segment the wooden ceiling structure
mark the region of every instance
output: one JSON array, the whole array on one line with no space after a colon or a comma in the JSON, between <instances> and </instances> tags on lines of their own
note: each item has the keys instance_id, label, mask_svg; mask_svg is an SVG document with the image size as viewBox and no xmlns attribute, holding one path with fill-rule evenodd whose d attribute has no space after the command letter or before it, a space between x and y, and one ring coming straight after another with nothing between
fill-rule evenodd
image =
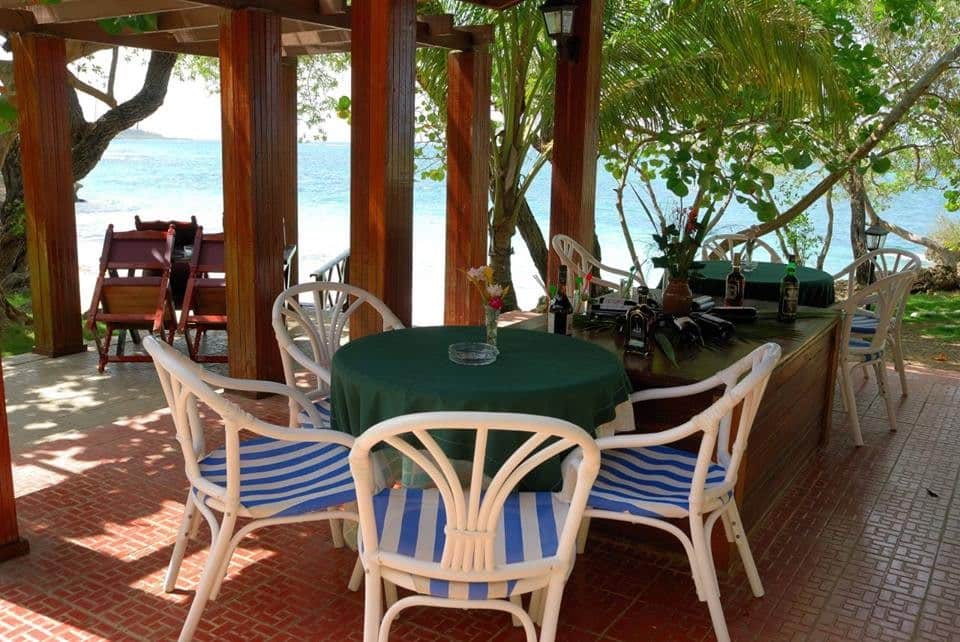
<instances>
[{"instance_id":1,"label":"wooden ceiling structure","mask_svg":"<svg viewBox=\"0 0 960 642\"><path fill-rule=\"evenodd\" d=\"M351 55L350 282L379 296L409 326L412 314L413 204L416 101L415 49L424 46L448 49L447 152L447 228L444 306L445 324L482 323L483 308L465 278L465 268L487 263L490 182L491 30L484 26L457 26L450 15L418 16L418 0L311 0L64 0L48 5L32 0L0 0L0 32L7 32L12 49L24 189L28 260L33 295L36 353L57 356L83 351L79 286L66 57L66 41L219 57L220 65L229 352L231 375L242 378L283 380L283 373L271 325L271 307L282 286L280 269L284 243L297 243L297 56L349 51ZM577 55L558 52L555 91L550 237L564 233L590 247L593 237L603 0L579 0L574 25ZM0 377L0 561L27 552L17 530L3 390ZM157 30L144 33L126 29L112 36L98 22L107 18L155 14ZM379 331L375 318L362 315L351 324L352 337ZM524 0L462 0L493 9L506 10ZM555 275L559 261L551 249L548 271ZM187 213L169 212L173 220Z\"/></svg>"}]
</instances>

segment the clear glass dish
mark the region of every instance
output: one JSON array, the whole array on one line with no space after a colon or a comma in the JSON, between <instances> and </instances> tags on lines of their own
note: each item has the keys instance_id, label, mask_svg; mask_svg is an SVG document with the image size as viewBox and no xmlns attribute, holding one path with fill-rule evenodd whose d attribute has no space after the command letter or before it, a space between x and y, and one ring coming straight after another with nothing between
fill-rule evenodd
<instances>
[{"instance_id":1,"label":"clear glass dish","mask_svg":"<svg viewBox=\"0 0 960 642\"><path fill-rule=\"evenodd\" d=\"M475 366L489 365L496 361L499 352L496 346L487 343L473 342L452 343L448 349L449 359L453 362L460 365Z\"/></svg>"}]
</instances>

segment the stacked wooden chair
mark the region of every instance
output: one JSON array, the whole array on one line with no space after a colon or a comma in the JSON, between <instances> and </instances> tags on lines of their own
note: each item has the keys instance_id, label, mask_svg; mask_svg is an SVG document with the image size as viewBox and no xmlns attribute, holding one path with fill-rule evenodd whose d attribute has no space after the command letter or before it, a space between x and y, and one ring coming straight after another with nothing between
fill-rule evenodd
<instances>
[{"instance_id":1,"label":"stacked wooden chair","mask_svg":"<svg viewBox=\"0 0 960 642\"><path fill-rule=\"evenodd\" d=\"M134 341L138 341L138 330L160 334L167 343L172 343L177 327L173 302L169 285L175 234L172 226L165 231L141 231L115 232L111 224L107 230L100 265L99 274L88 316L87 324L94 337L100 355L98 369L102 373L109 362L151 361L146 354L125 354L124 331L130 331ZM109 353L114 333L120 331L114 356ZM105 327L105 333L101 332L100 323Z\"/></svg>"},{"instance_id":2,"label":"stacked wooden chair","mask_svg":"<svg viewBox=\"0 0 960 642\"><path fill-rule=\"evenodd\" d=\"M192 359L199 362L227 362L227 356L204 354L201 350L201 343L204 336L210 330L227 330L227 320L225 268L225 239L223 233L213 234L204 234L201 226L196 230L190 263L189 274L180 317L179 330L183 333Z\"/></svg>"},{"instance_id":3,"label":"stacked wooden chair","mask_svg":"<svg viewBox=\"0 0 960 642\"><path fill-rule=\"evenodd\" d=\"M199 226L195 216L191 216L190 221L166 220L160 220L142 221L139 216L135 216L135 226L137 231L165 231L172 226L174 230L174 246L173 255L174 261L171 268L170 285L175 307L181 307L189 274L187 265L176 259L185 255L189 245L193 242Z\"/></svg>"}]
</instances>

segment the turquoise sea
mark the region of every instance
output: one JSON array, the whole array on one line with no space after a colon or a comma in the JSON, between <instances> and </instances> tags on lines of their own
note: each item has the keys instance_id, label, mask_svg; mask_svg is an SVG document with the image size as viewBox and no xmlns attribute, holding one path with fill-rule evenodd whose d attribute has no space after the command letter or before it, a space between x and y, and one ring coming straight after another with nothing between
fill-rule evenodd
<instances>
[{"instance_id":1,"label":"turquoise sea","mask_svg":"<svg viewBox=\"0 0 960 642\"><path fill-rule=\"evenodd\" d=\"M105 228L112 222L116 229L132 229L134 214L146 218L186 218L195 214L206 230L222 230L222 176L220 143L215 141L115 139L94 171L84 180L79 194L86 202L77 205L77 214L82 296L85 304L91 296ZM349 145L344 143L304 143L299 146L300 273L305 275L349 246ZM445 184L431 181L418 181L415 187L414 284L414 323L420 325L439 323L442 318L445 194ZM629 266L628 255L615 209L614 182L602 169L598 175L596 221L605 263ZM934 190L901 194L886 207L887 217L916 232L929 232L943 209L942 195ZM514 239L514 278L521 306L532 307L541 291L533 277L535 270L520 236ZM849 245L849 215L845 200L836 202L837 222L826 270L837 271L849 262L852 255ZM545 233L549 227L549 166L534 183L529 193L530 204ZM631 231L640 254L650 253L649 225L632 196L627 201ZM745 207L733 203L718 228L719 232L735 231L756 221L753 213ZM820 204L810 211L821 235L826 225L826 212ZM921 253L923 249L891 236L886 245L909 248ZM660 188L661 203L668 204L676 201Z\"/></svg>"}]
</instances>

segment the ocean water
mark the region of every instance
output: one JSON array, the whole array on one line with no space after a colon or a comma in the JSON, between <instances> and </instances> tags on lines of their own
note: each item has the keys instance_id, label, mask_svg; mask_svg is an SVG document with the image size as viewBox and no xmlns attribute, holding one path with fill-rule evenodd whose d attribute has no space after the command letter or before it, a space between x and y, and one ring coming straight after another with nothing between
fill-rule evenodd
<instances>
[{"instance_id":1,"label":"ocean water","mask_svg":"<svg viewBox=\"0 0 960 642\"><path fill-rule=\"evenodd\" d=\"M134 214L144 219L185 219L194 214L207 231L222 231L222 171L219 141L117 139L111 144L100 163L84 180L79 195L86 201L77 205L77 219L82 302L86 305L92 295L105 229L112 222L117 230L134 229ZM349 145L337 143L303 143L299 147L299 249L300 273L305 279L310 272L348 247L349 239ZM417 181L414 192L414 324L425 325L442 323L445 226L445 184L432 181ZM602 169L597 175L596 222L605 264L627 266L631 263L615 209L614 182ZM944 206L941 193L928 190L901 194L889 204L885 215L911 230L922 233L930 231ZM533 277L536 271L519 234L514 239L513 274L521 307L533 307L542 291ZM833 273L851 261L848 206L844 200L835 202L837 218L831 249L825 268ZM653 252L650 227L633 196L626 198L632 237L642 258ZM548 229L550 173L548 165L535 181L528 194L530 205L546 235ZM731 232L757 221L751 210L733 203L716 231ZM820 235L826 227L826 213L821 203L810 211ZM886 246L907 248L922 253L923 248L891 236ZM670 205L674 200L662 186L658 191L661 203Z\"/></svg>"}]
</instances>

